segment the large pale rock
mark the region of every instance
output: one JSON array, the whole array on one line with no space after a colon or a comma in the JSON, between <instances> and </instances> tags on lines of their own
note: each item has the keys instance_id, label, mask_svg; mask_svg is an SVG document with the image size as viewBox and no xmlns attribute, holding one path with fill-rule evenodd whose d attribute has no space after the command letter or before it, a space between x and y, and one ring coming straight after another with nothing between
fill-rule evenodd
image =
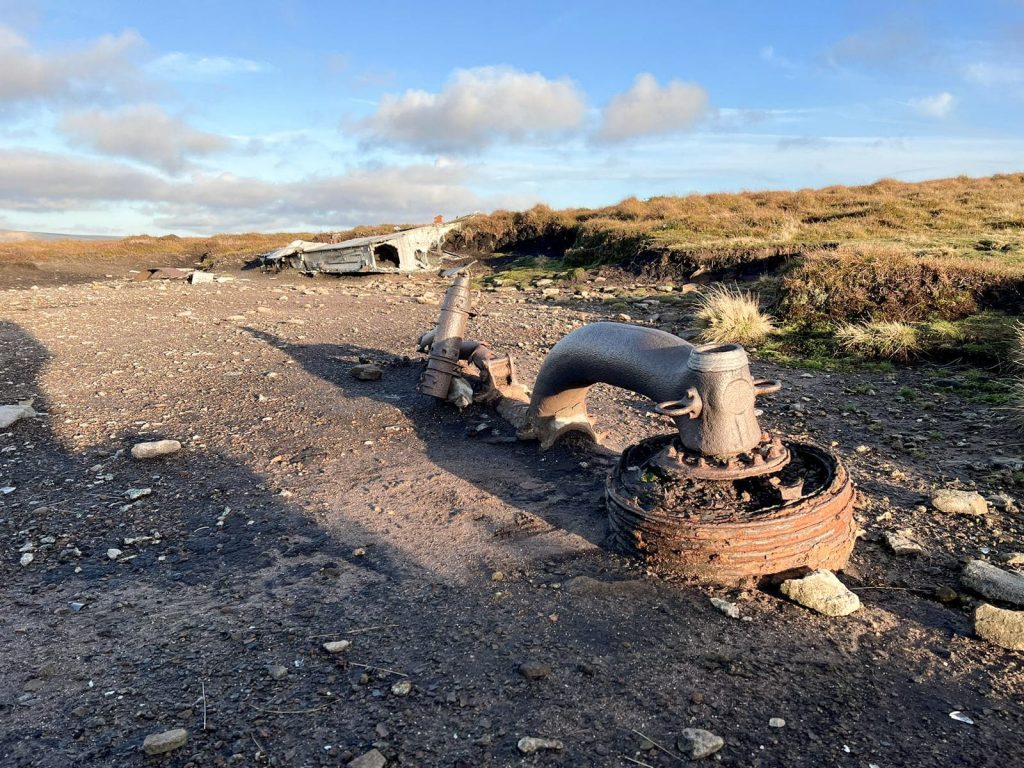
<instances>
[{"instance_id":1,"label":"large pale rock","mask_svg":"<svg viewBox=\"0 0 1024 768\"><path fill-rule=\"evenodd\" d=\"M1024 606L1024 576L1019 574L1001 569L984 561L971 559L965 567L961 577L962 583L972 590L989 599L1009 603L1018 606Z\"/></svg>"},{"instance_id":2,"label":"large pale rock","mask_svg":"<svg viewBox=\"0 0 1024 768\"><path fill-rule=\"evenodd\" d=\"M352 645L352 641L348 640L338 640L336 641L331 641L323 643L322 647L329 653L334 654L342 653L348 651Z\"/></svg>"},{"instance_id":3,"label":"large pale rock","mask_svg":"<svg viewBox=\"0 0 1024 768\"><path fill-rule=\"evenodd\" d=\"M131 455L136 459L142 460L155 458L176 453L181 450L182 446L180 442L176 440L162 440L139 443L131 448Z\"/></svg>"},{"instance_id":4,"label":"large pale rock","mask_svg":"<svg viewBox=\"0 0 1024 768\"><path fill-rule=\"evenodd\" d=\"M988 511L988 503L978 492L949 489L945 489L933 494L932 503L937 510L949 514L960 514L976 516L985 515Z\"/></svg>"},{"instance_id":5,"label":"large pale rock","mask_svg":"<svg viewBox=\"0 0 1024 768\"><path fill-rule=\"evenodd\" d=\"M724 745L723 738L707 730L694 728L688 728L683 730L677 741L677 748L691 759L695 760L707 757L721 750Z\"/></svg>"},{"instance_id":6,"label":"large pale rock","mask_svg":"<svg viewBox=\"0 0 1024 768\"><path fill-rule=\"evenodd\" d=\"M854 612L860 608L860 599L843 585L831 571L822 569L815 571L803 578L785 580L781 586L781 592L792 600L827 616L844 616Z\"/></svg>"},{"instance_id":7,"label":"large pale rock","mask_svg":"<svg viewBox=\"0 0 1024 768\"><path fill-rule=\"evenodd\" d=\"M1004 610L988 604L983 604L976 609L974 617L976 634L990 642L1010 650L1024 651L1024 611Z\"/></svg>"},{"instance_id":8,"label":"large pale rock","mask_svg":"<svg viewBox=\"0 0 1024 768\"><path fill-rule=\"evenodd\" d=\"M166 753L184 746L187 741L188 732L183 728L178 728L159 733L151 734L145 737L143 745L144 752L148 755L157 755Z\"/></svg>"},{"instance_id":9,"label":"large pale rock","mask_svg":"<svg viewBox=\"0 0 1024 768\"><path fill-rule=\"evenodd\" d=\"M916 541L910 531L905 530L903 531L885 531L884 536L887 545L894 554L902 556L909 555L918 555L924 552L923 548L920 543Z\"/></svg>"},{"instance_id":10,"label":"large pale rock","mask_svg":"<svg viewBox=\"0 0 1024 768\"><path fill-rule=\"evenodd\" d=\"M36 411L31 407L31 401L14 405L6 405L0 406L0 428L6 428L23 418L33 417L37 415Z\"/></svg>"}]
</instances>

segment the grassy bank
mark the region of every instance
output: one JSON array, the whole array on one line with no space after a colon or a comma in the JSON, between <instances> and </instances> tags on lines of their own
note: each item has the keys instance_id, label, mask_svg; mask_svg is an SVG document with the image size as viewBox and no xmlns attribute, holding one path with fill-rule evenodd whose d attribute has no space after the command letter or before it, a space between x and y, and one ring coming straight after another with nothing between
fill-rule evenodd
<instances>
[{"instance_id":1,"label":"grassy bank","mask_svg":"<svg viewBox=\"0 0 1024 768\"><path fill-rule=\"evenodd\" d=\"M486 251L545 253L562 258L553 272L566 275L570 269L615 265L649 279L688 279L737 281L756 290L764 309L779 321L773 340L779 354L816 357L821 355L909 360L921 357L1001 364L1011 356L1016 318L1024 312L1024 173L976 179L962 177L914 184L886 180L867 186L810 190L629 199L605 208L554 211L543 206L517 213L501 211L471 220L455 238L455 246Z\"/></svg>"}]
</instances>

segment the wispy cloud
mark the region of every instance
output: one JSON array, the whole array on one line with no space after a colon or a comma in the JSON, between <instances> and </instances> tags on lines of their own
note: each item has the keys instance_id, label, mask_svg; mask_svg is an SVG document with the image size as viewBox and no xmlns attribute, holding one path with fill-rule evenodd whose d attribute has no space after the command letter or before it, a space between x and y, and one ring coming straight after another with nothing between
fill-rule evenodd
<instances>
[{"instance_id":1,"label":"wispy cloud","mask_svg":"<svg viewBox=\"0 0 1024 768\"><path fill-rule=\"evenodd\" d=\"M147 64L146 70L154 76L169 80L193 81L200 80L218 80L237 75L259 74L273 70L270 64L245 58L222 56L212 56L181 52L172 52L155 59Z\"/></svg>"},{"instance_id":2,"label":"wispy cloud","mask_svg":"<svg viewBox=\"0 0 1024 768\"><path fill-rule=\"evenodd\" d=\"M1019 86L1024 85L1024 63L998 62L990 62L978 61L967 64L963 70L964 77L969 81L987 87L1012 86Z\"/></svg>"},{"instance_id":3,"label":"wispy cloud","mask_svg":"<svg viewBox=\"0 0 1024 768\"><path fill-rule=\"evenodd\" d=\"M956 104L956 98L949 92L942 92L934 95L910 99L907 104L916 112L925 117L940 119L948 117L953 111Z\"/></svg>"}]
</instances>

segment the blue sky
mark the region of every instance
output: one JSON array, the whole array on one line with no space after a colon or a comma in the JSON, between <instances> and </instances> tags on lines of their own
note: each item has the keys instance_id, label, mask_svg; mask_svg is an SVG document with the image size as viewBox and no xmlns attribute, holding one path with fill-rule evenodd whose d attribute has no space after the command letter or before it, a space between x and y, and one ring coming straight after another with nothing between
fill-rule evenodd
<instances>
[{"instance_id":1,"label":"blue sky","mask_svg":"<svg viewBox=\"0 0 1024 768\"><path fill-rule=\"evenodd\" d=\"M956 2L600 2L432 3L194 2L154 3L0 0L0 228L101 234L326 229L381 222L413 222L500 207L604 205L626 197L867 183L886 176L910 180L1024 170L1024 1Z\"/></svg>"}]
</instances>

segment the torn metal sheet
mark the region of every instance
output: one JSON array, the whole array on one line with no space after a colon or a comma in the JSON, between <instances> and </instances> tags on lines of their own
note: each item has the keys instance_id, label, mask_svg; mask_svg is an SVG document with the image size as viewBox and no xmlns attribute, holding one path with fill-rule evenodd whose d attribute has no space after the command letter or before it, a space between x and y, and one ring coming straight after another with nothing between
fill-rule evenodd
<instances>
[{"instance_id":1,"label":"torn metal sheet","mask_svg":"<svg viewBox=\"0 0 1024 768\"><path fill-rule=\"evenodd\" d=\"M133 279L137 281L154 280L158 279L165 280L182 280L187 279L194 270L171 267L157 267L147 269L136 273Z\"/></svg>"},{"instance_id":2,"label":"torn metal sheet","mask_svg":"<svg viewBox=\"0 0 1024 768\"><path fill-rule=\"evenodd\" d=\"M444 258L440 248L447 234L460 226L465 217L446 223L440 223L383 234L352 239L338 243L319 243L304 241L295 241L284 247L258 257L258 262L264 269L279 270L286 268L294 268L306 273L406 273L436 269Z\"/></svg>"}]
</instances>

